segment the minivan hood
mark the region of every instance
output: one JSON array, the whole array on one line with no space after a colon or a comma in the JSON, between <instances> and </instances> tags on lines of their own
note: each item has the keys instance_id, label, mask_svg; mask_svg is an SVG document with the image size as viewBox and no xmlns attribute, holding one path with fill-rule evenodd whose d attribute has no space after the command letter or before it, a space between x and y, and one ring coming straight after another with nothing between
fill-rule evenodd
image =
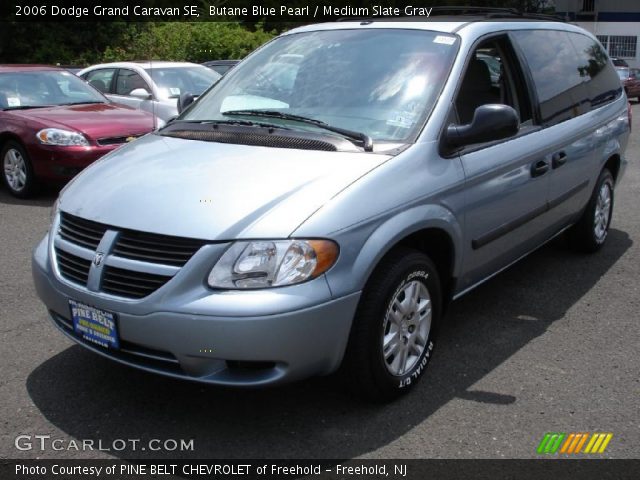
<instances>
[{"instance_id":1,"label":"minivan hood","mask_svg":"<svg viewBox=\"0 0 640 480\"><path fill-rule=\"evenodd\" d=\"M228 240L240 238L283 238L288 236L313 213L347 186L388 159L388 155L352 152L331 152L263 147L216 143L149 135L117 150L90 166L63 190L60 200L60 210L80 217L118 227L154 233L211 240Z\"/></svg>"}]
</instances>

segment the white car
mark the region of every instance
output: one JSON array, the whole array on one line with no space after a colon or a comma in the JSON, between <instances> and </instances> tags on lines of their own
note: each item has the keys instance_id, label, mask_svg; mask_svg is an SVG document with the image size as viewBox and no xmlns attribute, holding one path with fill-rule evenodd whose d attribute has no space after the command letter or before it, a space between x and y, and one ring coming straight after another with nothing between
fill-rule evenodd
<instances>
[{"instance_id":1,"label":"white car","mask_svg":"<svg viewBox=\"0 0 640 480\"><path fill-rule=\"evenodd\" d=\"M101 64L92 66L80 71L78 75L114 102L150 112L165 122L178 114L177 101L182 94L187 93L196 97L200 95L222 76L218 73L206 67L196 64L185 62L172 62L149 61L145 62L122 62Z\"/></svg>"}]
</instances>

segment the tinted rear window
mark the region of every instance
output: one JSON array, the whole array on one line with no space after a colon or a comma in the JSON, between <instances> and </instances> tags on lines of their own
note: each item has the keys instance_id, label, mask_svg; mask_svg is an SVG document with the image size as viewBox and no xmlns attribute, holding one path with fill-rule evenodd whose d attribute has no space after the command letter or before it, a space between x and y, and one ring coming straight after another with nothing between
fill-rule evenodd
<instances>
[{"instance_id":1,"label":"tinted rear window","mask_svg":"<svg viewBox=\"0 0 640 480\"><path fill-rule=\"evenodd\" d=\"M585 35L572 32L568 34L578 54L580 63L578 69L583 80L586 84L590 98L591 107L594 108L611 101L621 94L620 80L612 64L608 61L608 57L606 53L597 41Z\"/></svg>"},{"instance_id":2,"label":"tinted rear window","mask_svg":"<svg viewBox=\"0 0 640 480\"><path fill-rule=\"evenodd\" d=\"M597 42L586 35L556 31L517 31L514 35L523 52L534 81L540 106L541 120L544 125L552 125L570 119L587 112L594 106L598 106L615 98L620 92L619 80L605 53Z\"/></svg>"}]
</instances>

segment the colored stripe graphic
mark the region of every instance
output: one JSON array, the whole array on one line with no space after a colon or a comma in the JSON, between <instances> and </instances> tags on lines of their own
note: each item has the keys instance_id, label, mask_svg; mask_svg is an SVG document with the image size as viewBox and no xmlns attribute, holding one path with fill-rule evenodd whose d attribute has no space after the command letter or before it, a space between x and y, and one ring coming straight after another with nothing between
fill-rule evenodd
<instances>
[{"instance_id":1,"label":"colored stripe graphic","mask_svg":"<svg viewBox=\"0 0 640 480\"><path fill-rule=\"evenodd\" d=\"M584 433L583 432L582 437L575 449L576 450L570 453L580 453L580 452L588 437L588 433Z\"/></svg>"},{"instance_id":2,"label":"colored stripe graphic","mask_svg":"<svg viewBox=\"0 0 640 480\"><path fill-rule=\"evenodd\" d=\"M588 432L576 433L577 432L570 433L548 432L544 436L537 448L537 454L553 454L557 453L564 454L575 454L584 453L589 454L604 453L613 436L613 433L602 433L600 432L592 434Z\"/></svg>"},{"instance_id":3,"label":"colored stripe graphic","mask_svg":"<svg viewBox=\"0 0 640 480\"><path fill-rule=\"evenodd\" d=\"M556 453L566 435L565 433L546 433L539 445L537 449L537 453L542 454L551 454Z\"/></svg>"},{"instance_id":4,"label":"colored stripe graphic","mask_svg":"<svg viewBox=\"0 0 640 480\"><path fill-rule=\"evenodd\" d=\"M594 433L587 446L584 453L592 453L590 454L599 453L604 453L613 435L612 433Z\"/></svg>"}]
</instances>

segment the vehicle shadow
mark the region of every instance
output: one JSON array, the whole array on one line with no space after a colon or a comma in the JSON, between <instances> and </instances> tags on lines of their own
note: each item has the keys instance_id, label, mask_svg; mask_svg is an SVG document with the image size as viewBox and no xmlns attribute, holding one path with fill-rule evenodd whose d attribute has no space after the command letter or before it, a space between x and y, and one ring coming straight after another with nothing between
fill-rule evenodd
<instances>
[{"instance_id":1,"label":"vehicle shadow","mask_svg":"<svg viewBox=\"0 0 640 480\"><path fill-rule=\"evenodd\" d=\"M63 186L43 186L39 192L31 198L23 199L12 196L9 192L6 186L0 183L0 204L28 206L41 206L45 207L53 205Z\"/></svg>"},{"instance_id":2,"label":"vehicle shadow","mask_svg":"<svg viewBox=\"0 0 640 480\"><path fill-rule=\"evenodd\" d=\"M292 459L353 458L389 444L423 421L452 399L459 398L485 403L505 405L519 401L515 395L474 390L472 386L534 339L543 334L592 288L633 244L627 233L612 228L606 247L596 255L579 255L568 251L562 239L555 241L453 304L442 330L436 353L424 379L411 394L390 405L375 405L364 403L341 392L331 378L318 378L283 387L263 390L232 390L167 379L118 365L76 346L71 347L38 366L28 377L26 385L34 404L53 425L75 438L100 440L107 446L116 439L141 439L141 445L152 439L194 439L194 451L153 452L125 450L110 453L122 459L183 458L251 458ZM517 385L505 385L503 392L518 392Z\"/></svg>"}]
</instances>

